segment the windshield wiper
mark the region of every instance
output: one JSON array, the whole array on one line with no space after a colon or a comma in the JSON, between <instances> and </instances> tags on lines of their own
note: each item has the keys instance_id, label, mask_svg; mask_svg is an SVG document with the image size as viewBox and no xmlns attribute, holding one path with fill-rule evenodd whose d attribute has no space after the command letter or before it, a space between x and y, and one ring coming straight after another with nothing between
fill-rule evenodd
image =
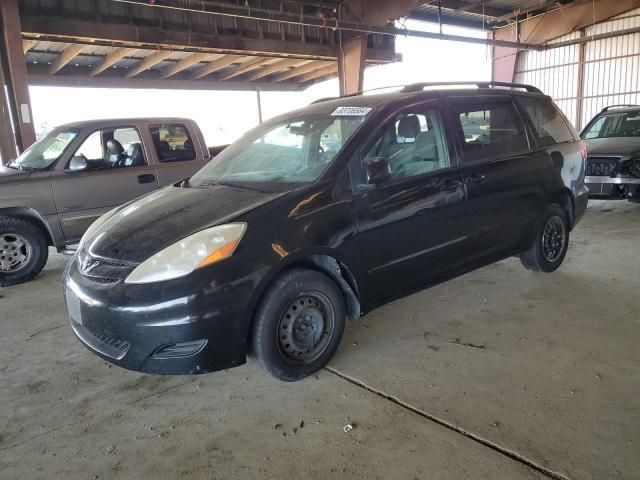
<instances>
[{"instance_id":1,"label":"windshield wiper","mask_svg":"<svg viewBox=\"0 0 640 480\"><path fill-rule=\"evenodd\" d=\"M7 163L7 167L13 168L22 171L28 171L32 172L35 171L39 171L39 169L37 168L22 164L22 163L15 162L13 159L8 165Z\"/></svg>"},{"instance_id":2,"label":"windshield wiper","mask_svg":"<svg viewBox=\"0 0 640 480\"><path fill-rule=\"evenodd\" d=\"M258 189L254 187L249 187L245 185L242 185L234 183L221 181L217 181L213 182L202 183L196 186L199 187L225 186L225 187L238 189L242 190L255 191L262 193L270 193L263 190Z\"/></svg>"}]
</instances>

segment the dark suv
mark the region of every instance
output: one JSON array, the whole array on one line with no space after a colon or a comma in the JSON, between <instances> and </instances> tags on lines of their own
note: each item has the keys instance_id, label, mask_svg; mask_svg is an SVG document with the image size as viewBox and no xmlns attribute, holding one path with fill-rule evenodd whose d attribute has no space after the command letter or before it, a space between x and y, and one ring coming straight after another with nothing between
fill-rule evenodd
<instances>
[{"instance_id":1,"label":"dark suv","mask_svg":"<svg viewBox=\"0 0 640 480\"><path fill-rule=\"evenodd\" d=\"M625 198L634 202L640 202L640 105L614 105L605 108L595 117L590 121L581 134L588 151L588 155L585 181L592 197L618 199Z\"/></svg>"},{"instance_id":2,"label":"dark suv","mask_svg":"<svg viewBox=\"0 0 640 480\"><path fill-rule=\"evenodd\" d=\"M434 89L434 84L409 85L399 92L325 100L265 122L242 137L190 179L157 191L105 214L88 230L64 275L64 290L73 331L88 348L108 361L133 370L163 374L203 373L239 365L250 355L276 378L289 381L299 380L326 365L338 347L347 318L354 319L387 301L516 254L527 269L550 272L558 268L565 257L570 233L584 213L588 197L584 180L585 150L577 134L550 99L532 86L480 82L476 88Z\"/></svg>"}]
</instances>

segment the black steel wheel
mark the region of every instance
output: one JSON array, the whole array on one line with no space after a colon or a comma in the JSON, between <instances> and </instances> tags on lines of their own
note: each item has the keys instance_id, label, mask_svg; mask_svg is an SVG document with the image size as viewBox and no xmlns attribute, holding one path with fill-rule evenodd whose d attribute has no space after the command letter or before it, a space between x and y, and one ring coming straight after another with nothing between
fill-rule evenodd
<instances>
[{"instance_id":1,"label":"black steel wheel","mask_svg":"<svg viewBox=\"0 0 640 480\"><path fill-rule=\"evenodd\" d=\"M525 268L535 271L552 272L559 268L565 258L569 242L569 227L567 219L567 214L561 206L557 204L551 204L548 207L541 223L535 233L535 238L532 247L527 251L520 255L521 262Z\"/></svg>"},{"instance_id":2,"label":"black steel wheel","mask_svg":"<svg viewBox=\"0 0 640 480\"><path fill-rule=\"evenodd\" d=\"M346 315L345 301L339 288L328 276L316 271L296 268L287 270L277 278L268 290L258 308L253 323L250 341L250 355L263 369L276 378L286 381L297 381L313 373L326 365L337 349L344 330Z\"/></svg>"},{"instance_id":3,"label":"black steel wheel","mask_svg":"<svg viewBox=\"0 0 640 480\"><path fill-rule=\"evenodd\" d=\"M48 249L46 239L40 228L28 221L20 218L0 216L0 287L9 286L29 281L43 269L48 257Z\"/></svg>"}]
</instances>

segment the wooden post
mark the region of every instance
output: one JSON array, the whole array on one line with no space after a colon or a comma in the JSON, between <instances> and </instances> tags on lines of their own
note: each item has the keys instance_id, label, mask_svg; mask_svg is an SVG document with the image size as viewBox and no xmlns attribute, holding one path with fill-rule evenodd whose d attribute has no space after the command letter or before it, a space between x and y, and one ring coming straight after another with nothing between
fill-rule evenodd
<instances>
[{"instance_id":1,"label":"wooden post","mask_svg":"<svg viewBox=\"0 0 640 480\"><path fill-rule=\"evenodd\" d=\"M17 147L20 152L35 142L35 131L33 123L32 112L28 84L28 80L21 33L21 26L18 5L18 0L1 0L0 5L0 19L2 39L1 43L4 75L4 80L7 87L9 104L11 109Z\"/></svg>"}]
</instances>

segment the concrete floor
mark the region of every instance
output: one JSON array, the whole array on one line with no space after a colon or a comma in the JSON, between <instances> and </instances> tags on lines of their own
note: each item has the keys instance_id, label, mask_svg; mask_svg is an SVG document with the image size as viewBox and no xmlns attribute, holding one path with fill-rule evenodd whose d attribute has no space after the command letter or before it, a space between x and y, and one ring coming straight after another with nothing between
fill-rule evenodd
<instances>
[{"instance_id":1,"label":"concrete floor","mask_svg":"<svg viewBox=\"0 0 640 480\"><path fill-rule=\"evenodd\" d=\"M640 206L623 202L594 202L573 236L565 266L552 276L525 271L514 258L390 304L349 325L341 348L329 368L298 384L284 384L266 377L253 365L199 377L153 377L110 367L79 345L67 325L59 281L67 257L53 255L44 273L32 283L0 290L0 478L5 479L167 479L334 478L393 479L637 479L640 471L640 355L640 293ZM342 432L348 422L356 427L349 433Z\"/></svg>"}]
</instances>

